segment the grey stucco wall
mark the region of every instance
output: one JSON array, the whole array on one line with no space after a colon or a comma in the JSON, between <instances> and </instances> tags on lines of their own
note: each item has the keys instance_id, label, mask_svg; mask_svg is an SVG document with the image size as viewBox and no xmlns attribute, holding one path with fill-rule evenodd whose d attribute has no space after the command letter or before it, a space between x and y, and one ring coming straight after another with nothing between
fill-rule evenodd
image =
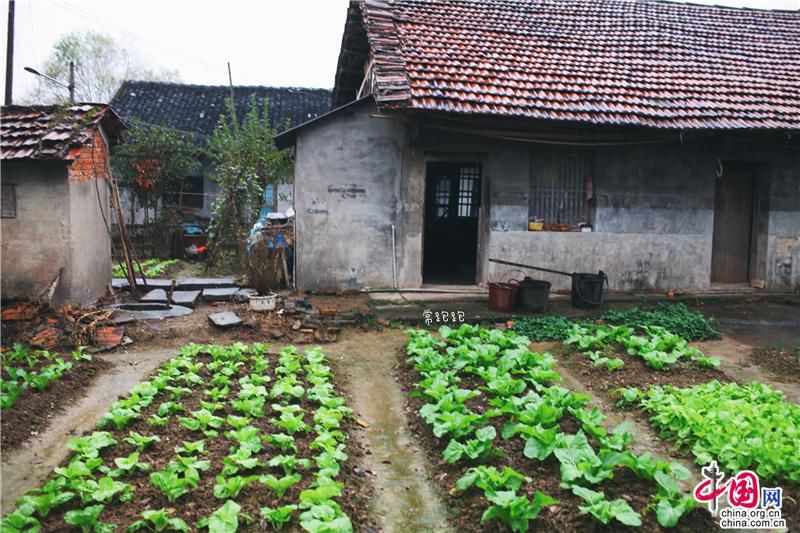
<instances>
[{"instance_id":1,"label":"grey stucco wall","mask_svg":"<svg viewBox=\"0 0 800 533\"><path fill-rule=\"evenodd\" d=\"M38 296L56 276L60 268L64 268L63 276L67 276L70 269L71 256L70 249L70 216L69 191L66 166L62 164L47 165L38 163L2 164L2 183L16 184L16 218L3 218L0 222L2 237L2 299L24 299ZM60 301L69 300L69 294L66 283L60 283L54 298Z\"/></svg>"},{"instance_id":2,"label":"grey stucco wall","mask_svg":"<svg viewBox=\"0 0 800 533\"><path fill-rule=\"evenodd\" d=\"M71 265L66 274L66 281L69 287L66 299L72 303L82 305L94 302L107 291L107 287L111 282L111 243L106 224L110 224L110 214L109 189L107 181L102 179L78 182L69 181L69 190Z\"/></svg>"},{"instance_id":3,"label":"grey stucco wall","mask_svg":"<svg viewBox=\"0 0 800 533\"><path fill-rule=\"evenodd\" d=\"M37 163L3 164L3 182L16 184L17 218L2 218L2 296L3 300L18 299L36 299L62 269L61 278L53 298L53 304L70 303L81 306L92 303L105 293L111 280L111 268L110 239L100 211L101 204L108 221L110 213L107 181L97 180L97 191L94 180L80 182L67 180L67 165Z\"/></svg>"},{"instance_id":4,"label":"grey stucco wall","mask_svg":"<svg viewBox=\"0 0 800 533\"><path fill-rule=\"evenodd\" d=\"M398 192L401 182L404 126L394 120L372 118L373 108L359 107L341 115L336 121L323 121L304 130L298 136L294 195L298 241L296 249L296 278L298 287L329 291L391 286L391 224L396 222L398 211Z\"/></svg>"},{"instance_id":5,"label":"grey stucco wall","mask_svg":"<svg viewBox=\"0 0 800 533\"><path fill-rule=\"evenodd\" d=\"M751 279L764 279L768 289L800 288L800 156L797 149L764 143L747 143L720 136L656 144L592 148L595 199L591 211L594 233L527 232L531 152L551 149L540 145L474 136L420 126L408 119L376 117L374 107L363 105L346 116L338 116L301 130L296 141L295 199L298 216L297 278L300 289L335 290L392 286L389 223L397 225L398 286L421 287L425 169L427 161L446 159L482 161L484 200L480 212L478 281L482 284L509 276L508 268L487 261L491 257L573 272L608 272L612 289L630 291L701 290L710 289L716 161L755 163L761 211L751 269ZM553 282L555 291L569 288L570 278L529 272L532 276Z\"/></svg>"}]
</instances>

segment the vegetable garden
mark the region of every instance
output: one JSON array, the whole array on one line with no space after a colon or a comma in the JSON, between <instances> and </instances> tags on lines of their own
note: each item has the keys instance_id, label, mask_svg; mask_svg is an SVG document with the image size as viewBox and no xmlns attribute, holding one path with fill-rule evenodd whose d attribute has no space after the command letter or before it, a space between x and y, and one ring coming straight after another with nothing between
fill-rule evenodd
<instances>
[{"instance_id":1,"label":"vegetable garden","mask_svg":"<svg viewBox=\"0 0 800 533\"><path fill-rule=\"evenodd\" d=\"M347 430L351 412L333 387L331 370L323 353L317 347L301 354L293 347L284 348L277 356L268 353L266 344L227 346L188 344L150 378L133 387L127 396L113 404L93 433L68 441L72 456L40 487L29 492L3 520L3 531L57 530L71 527L83 531L187 531L207 528L210 532L230 532L247 527L280 529L290 523L312 532L352 532L352 522L344 508L353 509L358 498L344 499L349 489L341 479L346 477L348 456Z\"/></svg>"},{"instance_id":2,"label":"vegetable garden","mask_svg":"<svg viewBox=\"0 0 800 533\"><path fill-rule=\"evenodd\" d=\"M716 527L712 518L686 491L691 472L678 461L631 452L633 437L630 421L609 428L604 412L590 405L590 396L562 387L554 356L530 351L530 339L517 333L463 325L457 329L442 326L438 338L425 330L411 330L400 376L410 394L409 404L418 415L412 422L429 451L442 486L463 530L530 529L579 530L636 527L647 529L710 530ZM547 331L539 335L564 340L558 356L567 367L576 369L608 399L616 398L619 407L641 412L682 461L705 465L714 459L732 475L742 469L754 469L769 486L782 485L788 498L784 515L791 527L797 521L796 496L800 465L800 408L763 384L739 385L720 378L719 360L689 346L687 340L660 325L671 310L663 306L654 314L633 313L644 322L630 326L623 315L607 314L608 322L573 322L558 316L525 321L517 328L531 330L534 320ZM718 334L683 311L672 326L688 336L707 338ZM673 382L692 386L684 389L669 384Z\"/></svg>"},{"instance_id":3,"label":"vegetable garden","mask_svg":"<svg viewBox=\"0 0 800 533\"><path fill-rule=\"evenodd\" d=\"M636 455L628 449L633 437L628 423L609 430L604 426L605 416L597 407L589 408L589 396L559 386L560 375L552 368L554 357L529 351L529 339L516 333L485 329L464 325L455 330L442 326L439 340L426 331L412 331L407 348L410 361L418 375L417 394L422 400L419 415L431 428L449 475L456 479L453 488L466 510L461 527L478 530L482 521L492 530L501 524L515 531L526 531L535 519L538 527L574 531L592 527L591 520L616 528L627 526L675 526L686 513L695 513L690 522L709 524L710 517L694 509L694 500L680 490L679 481L689 478L689 471L679 463L658 459L648 454Z\"/></svg>"},{"instance_id":4,"label":"vegetable garden","mask_svg":"<svg viewBox=\"0 0 800 533\"><path fill-rule=\"evenodd\" d=\"M68 390L75 388L75 384L93 378L107 363L95 360L80 347L68 354L28 348L20 343L16 343L9 349L0 354L2 365L2 382L0 382L0 409L2 413L2 444L5 449L16 446L30 436L30 432L44 425L44 419L51 410L50 405L62 405L66 400Z\"/></svg>"}]
</instances>

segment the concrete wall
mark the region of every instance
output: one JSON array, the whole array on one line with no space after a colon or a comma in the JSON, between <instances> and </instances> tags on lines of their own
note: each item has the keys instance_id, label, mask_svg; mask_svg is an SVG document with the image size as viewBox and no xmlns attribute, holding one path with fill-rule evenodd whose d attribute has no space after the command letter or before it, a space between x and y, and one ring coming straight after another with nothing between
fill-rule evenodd
<instances>
[{"instance_id":1,"label":"concrete wall","mask_svg":"<svg viewBox=\"0 0 800 533\"><path fill-rule=\"evenodd\" d=\"M401 181L404 128L398 121L371 118L374 108L362 106L344 112L334 121L322 121L303 130L298 137L294 197L297 214L296 280L299 287L330 291L386 286L391 286L391 226L398 214L398 191Z\"/></svg>"},{"instance_id":2,"label":"concrete wall","mask_svg":"<svg viewBox=\"0 0 800 533\"><path fill-rule=\"evenodd\" d=\"M398 286L420 287L422 279L425 162L445 159L482 161L484 197L480 215L478 280L481 284L509 276L509 269L487 261L491 257L567 271L589 272L606 271L613 289L626 291L705 290L710 288L716 163L741 161L755 164L760 214L751 263L751 279L764 279L768 289L800 288L800 156L796 147L781 147L772 143L741 143L721 136L683 142L676 137L670 143L627 145L592 149L595 200L590 207L594 233L527 232L528 202L532 153L551 147L468 135L420 126L409 119L378 117L373 104L363 104L345 116L332 117L298 132L294 189L298 219L297 279L300 289L334 290L392 286L389 223L397 224ZM552 282L556 290L569 288L569 277L529 273Z\"/></svg>"},{"instance_id":3,"label":"concrete wall","mask_svg":"<svg viewBox=\"0 0 800 533\"><path fill-rule=\"evenodd\" d=\"M49 285L61 269L61 277L53 298L53 304L68 303L83 305L92 303L105 293L111 281L111 245L106 223L110 218L106 143L99 131L94 137L94 151L90 145L80 149L72 163L24 162L2 163L3 183L16 184L17 217L2 219L2 299L36 299Z\"/></svg>"},{"instance_id":4,"label":"concrete wall","mask_svg":"<svg viewBox=\"0 0 800 533\"><path fill-rule=\"evenodd\" d=\"M65 300L78 305L92 303L105 294L111 281L111 242L106 226L111 214L108 182L104 179L81 182L69 181L70 241L72 249L71 268L67 270L65 281L69 288Z\"/></svg>"},{"instance_id":5,"label":"concrete wall","mask_svg":"<svg viewBox=\"0 0 800 533\"><path fill-rule=\"evenodd\" d=\"M2 183L16 184L16 218L3 218L0 222L2 237L2 300L23 299L38 296L58 274L60 268L64 268L64 276L70 268L71 259L70 246L70 219L69 188L66 165L62 163L44 164L39 162L10 164L3 162L2 167ZM56 300L67 300L69 296L66 284L60 283L55 296Z\"/></svg>"}]
</instances>

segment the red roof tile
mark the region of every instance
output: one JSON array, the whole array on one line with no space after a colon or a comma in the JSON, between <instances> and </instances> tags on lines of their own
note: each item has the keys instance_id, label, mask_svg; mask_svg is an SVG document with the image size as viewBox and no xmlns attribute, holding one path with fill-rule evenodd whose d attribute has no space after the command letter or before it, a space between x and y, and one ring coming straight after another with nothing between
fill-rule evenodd
<instances>
[{"instance_id":1,"label":"red roof tile","mask_svg":"<svg viewBox=\"0 0 800 533\"><path fill-rule=\"evenodd\" d=\"M102 123L106 126L107 134L114 135L123 129L122 123L115 113L106 104L81 104L69 106L3 106L0 120L0 159L5 160L33 159L42 160L71 160L74 156L74 148L82 146L91 140L93 130Z\"/></svg>"},{"instance_id":2,"label":"red roof tile","mask_svg":"<svg viewBox=\"0 0 800 533\"><path fill-rule=\"evenodd\" d=\"M382 108L514 116L541 119L685 129L800 129L800 12L711 7L656 0L395 0L390 2L368 1L360 5L374 66L374 95Z\"/></svg>"}]
</instances>

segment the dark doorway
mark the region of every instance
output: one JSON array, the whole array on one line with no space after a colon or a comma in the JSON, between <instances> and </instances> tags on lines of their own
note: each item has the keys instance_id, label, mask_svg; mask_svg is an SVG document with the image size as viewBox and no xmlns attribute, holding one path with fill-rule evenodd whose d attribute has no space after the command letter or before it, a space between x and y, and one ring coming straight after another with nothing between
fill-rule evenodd
<instances>
[{"instance_id":1,"label":"dark doorway","mask_svg":"<svg viewBox=\"0 0 800 533\"><path fill-rule=\"evenodd\" d=\"M474 284L476 279L479 210L481 193L481 164L476 162L429 162L427 166L423 266L423 283Z\"/></svg>"},{"instance_id":2,"label":"dark doorway","mask_svg":"<svg viewBox=\"0 0 800 533\"><path fill-rule=\"evenodd\" d=\"M729 164L724 164L722 177L716 178L716 183L712 256L711 281L718 283L749 283L749 269L753 212L754 172L752 167L744 164Z\"/></svg>"}]
</instances>

